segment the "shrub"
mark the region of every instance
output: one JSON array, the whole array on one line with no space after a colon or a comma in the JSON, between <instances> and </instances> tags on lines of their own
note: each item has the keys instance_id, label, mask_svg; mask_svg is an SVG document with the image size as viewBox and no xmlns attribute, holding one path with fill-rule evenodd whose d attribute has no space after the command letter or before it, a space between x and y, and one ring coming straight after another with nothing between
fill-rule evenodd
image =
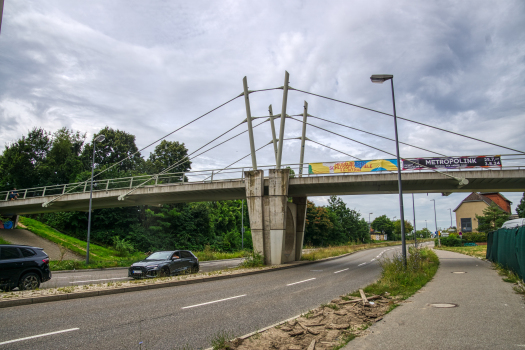
<instances>
[{"instance_id":1,"label":"shrub","mask_svg":"<svg viewBox=\"0 0 525 350\"><path fill-rule=\"evenodd\" d=\"M463 241L463 243L468 243L485 242L487 241L486 234L482 232L470 232L466 233L463 233L462 237Z\"/></svg>"},{"instance_id":2,"label":"shrub","mask_svg":"<svg viewBox=\"0 0 525 350\"><path fill-rule=\"evenodd\" d=\"M264 266L264 257L259 253L254 251L254 252L247 257L245 259L240 266L245 268L258 267Z\"/></svg>"},{"instance_id":3,"label":"shrub","mask_svg":"<svg viewBox=\"0 0 525 350\"><path fill-rule=\"evenodd\" d=\"M115 249L118 253L119 256L125 256L133 252L134 251L134 247L130 242L120 238L119 236L114 236L113 238L112 236L113 244Z\"/></svg>"},{"instance_id":4,"label":"shrub","mask_svg":"<svg viewBox=\"0 0 525 350\"><path fill-rule=\"evenodd\" d=\"M462 246L462 240L454 236L450 236L448 237L442 237L441 240L441 245L444 246L453 247L457 247ZM435 239L435 245L438 246L438 239Z\"/></svg>"}]
</instances>

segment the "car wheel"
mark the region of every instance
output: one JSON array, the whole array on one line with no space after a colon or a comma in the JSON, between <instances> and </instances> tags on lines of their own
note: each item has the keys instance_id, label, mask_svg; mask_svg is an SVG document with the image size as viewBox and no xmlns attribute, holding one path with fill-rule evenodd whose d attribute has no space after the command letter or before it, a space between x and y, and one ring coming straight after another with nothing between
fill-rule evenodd
<instances>
[{"instance_id":1,"label":"car wheel","mask_svg":"<svg viewBox=\"0 0 525 350\"><path fill-rule=\"evenodd\" d=\"M198 273L199 271L199 266L194 266L192 269L192 273Z\"/></svg>"},{"instance_id":2,"label":"car wheel","mask_svg":"<svg viewBox=\"0 0 525 350\"><path fill-rule=\"evenodd\" d=\"M40 280L39 276L35 273L26 273L21 279L18 286L20 290L31 290L39 288L40 284Z\"/></svg>"},{"instance_id":3,"label":"car wheel","mask_svg":"<svg viewBox=\"0 0 525 350\"><path fill-rule=\"evenodd\" d=\"M166 277L170 276L170 273L168 268L163 268L160 273L160 277Z\"/></svg>"}]
</instances>

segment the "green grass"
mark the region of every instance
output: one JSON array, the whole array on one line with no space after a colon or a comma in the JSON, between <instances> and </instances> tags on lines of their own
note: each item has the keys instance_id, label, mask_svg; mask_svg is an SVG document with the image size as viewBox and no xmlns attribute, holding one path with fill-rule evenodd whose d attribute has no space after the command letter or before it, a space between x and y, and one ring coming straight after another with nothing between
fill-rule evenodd
<instances>
[{"instance_id":1,"label":"green grass","mask_svg":"<svg viewBox=\"0 0 525 350\"><path fill-rule=\"evenodd\" d=\"M517 293L522 295L525 296L525 283L517 274L512 271L508 269L507 269L499 264L494 264L495 267L498 272L499 275L504 276L503 281L514 284L515 285L513 288Z\"/></svg>"},{"instance_id":2,"label":"green grass","mask_svg":"<svg viewBox=\"0 0 525 350\"><path fill-rule=\"evenodd\" d=\"M407 257L407 268L403 269L403 262L401 253L396 253L390 258L384 258L380 260L382 271L380 280L364 288L365 293L377 295L383 294L386 292L393 296L401 296L405 299L409 297L415 293L429 281L433 278L439 266L439 260L436 254L429 248L419 249L409 248L410 253ZM359 293L354 293L353 296L359 296Z\"/></svg>"},{"instance_id":3,"label":"green grass","mask_svg":"<svg viewBox=\"0 0 525 350\"><path fill-rule=\"evenodd\" d=\"M4 244L8 245L9 244L13 244L1 238L0 239L0 244Z\"/></svg>"},{"instance_id":4,"label":"green grass","mask_svg":"<svg viewBox=\"0 0 525 350\"><path fill-rule=\"evenodd\" d=\"M436 247L433 249L438 249L443 250L460 253L463 254L481 258L484 259L486 258L486 252L487 246L485 245L478 245L480 246L448 247Z\"/></svg>"},{"instance_id":5,"label":"green grass","mask_svg":"<svg viewBox=\"0 0 525 350\"><path fill-rule=\"evenodd\" d=\"M314 261L330 257L338 256L362 250L381 247L385 247L399 245L402 243L399 241L384 241L384 242L365 244L356 244L337 246L332 246L323 248L319 248L313 251L303 254L301 260L305 260ZM409 244L413 243L413 241L408 241L405 243ZM423 241L422 240L418 240L418 244Z\"/></svg>"},{"instance_id":6,"label":"green grass","mask_svg":"<svg viewBox=\"0 0 525 350\"><path fill-rule=\"evenodd\" d=\"M192 251L197 257L201 261L219 260L228 259L247 257L247 256L251 255L251 252L247 250L242 250L234 252L221 252L213 250L207 245L203 251Z\"/></svg>"}]
</instances>

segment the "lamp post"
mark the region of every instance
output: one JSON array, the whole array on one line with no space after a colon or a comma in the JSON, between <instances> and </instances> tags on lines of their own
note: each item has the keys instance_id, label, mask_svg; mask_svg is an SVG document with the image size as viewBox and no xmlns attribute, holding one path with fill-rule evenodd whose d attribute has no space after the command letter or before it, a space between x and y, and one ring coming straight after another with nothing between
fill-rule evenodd
<instances>
[{"instance_id":1,"label":"lamp post","mask_svg":"<svg viewBox=\"0 0 525 350\"><path fill-rule=\"evenodd\" d=\"M415 209L414 194L412 193L413 206L413 210L414 224L413 228L414 242L415 248L417 248L416 228L416 222Z\"/></svg>"},{"instance_id":2,"label":"lamp post","mask_svg":"<svg viewBox=\"0 0 525 350\"><path fill-rule=\"evenodd\" d=\"M435 224L436 232L436 233L438 236L438 241L439 247L441 247L440 240L440 238L437 227L437 218L435 204L435 199L432 199L430 200L434 202Z\"/></svg>"},{"instance_id":3,"label":"lamp post","mask_svg":"<svg viewBox=\"0 0 525 350\"><path fill-rule=\"evenodd\" d=\"M453 227L452 220L451 208L448 209L450 213L451 226L450 224L451 229Z\"/></svg>"},{"instance_id":4,"label":"lamp post","mask_svg":"<svg viewBox=\"0 0 525 350\"><path fill-rule=\"evenodd\" d=\"M372 75L370 78L373 83L379 83L381 84L389 79L391 82L392 99L394 120L395 134L396 152L397 160L398 178L399 200L400 213L401 227L402 249L403 261L404 267L406 267L406 255L405 232L404 214L403 203L403 198L401 176L401 166L399 150L398 132L397 125L397 120L395 104L394 90L393 79L393 75L383 74L376 75Z\"/></svg>"},{"instance_id":5,"label":"lamp post","mask_svg":"<svg viewBox=\"0 0 525 350\"><path fill-rule=\"evenodd\" d=\"M105 140L105 136L101 134L96 137L93 141L93 148L92 169L91 177L90 192L89 204L88 223L87 241L86 258L86 265L90 264L89 263L89 252L90 238L91 222L92 200L93 185L94 167L94 160L95 154L96 142L101 142Z\"/></svg>"}]
</instances>

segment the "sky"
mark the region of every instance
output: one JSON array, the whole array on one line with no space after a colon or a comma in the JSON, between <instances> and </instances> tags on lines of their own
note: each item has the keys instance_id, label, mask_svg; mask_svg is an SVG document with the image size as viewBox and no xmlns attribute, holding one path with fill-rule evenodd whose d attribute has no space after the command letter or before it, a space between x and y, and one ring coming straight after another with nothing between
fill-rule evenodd
<instances>
[{"instance_id":1,"label":"sky","mask_svg":"<svg viewBox=\"0 0 525 350\"><path fill-rule=\"evenodd\" d=\"M84 132L89 142L96 132L107 126L134 134L139 148L146 146L243 92L243 77L247 77L250 91L283 87L285 70L289 72L291 87L392 114L391 84L370 84L370 74L394 74L396 111L399 116L523 151L525 147L525 3L519 0L487 1L393 1L382 0L321 2L317 1L182 1L92 0L83 2L62 0L5 0L0 40L0 141L0 149L25 135L36 126L53 132L63 127ZM370 148L310 126L306 130L307 138L347 154L341 153L312 142L306 143L305 162L324 162L360 159L390 159L395 152L394 142L311 118L310 123L378 148ZM309 114L388 137L394 138L393 121L391 117L290 90L287 103L287 114L301 114L306 100ZM511 154L515 152L400 120L398 124L400 141L450 156ZM241 97L167 137L168 141L184 142L190 153L246 119L245 101ZM433 198L436 203L437 227L450 227L450 213L469 193L455 193L448 196L437 194L415 194L416 225L434 230ZM249 140L246 133L192 160L194 170L220 169L249 154ZM381 215L399 218L398 195L342 196L350 208L358 210L367 221ZM270 90L249 94L252 116L267 116L270 103L275 114L281 113L283 90ZM284 142L283 164L299 164L300 141L295 139ZM269 143L272 137L269 122L253 130L256 149ZM256 153L258 166L275 164L272 145ZM401 144L401 157L428 157L436 154ZM301 136L301 123L287 118L284 139ZM412 222L412 195L404 195L405 217ZM503 193L512 203L513 213L524 193ZM248 157L234 165L250 167L252 160ZM327 197L311 198L319 205L327 204ZM244 122L233 131L241 132L248 128ZM153 147L141 151L147 158ZM503 165L525 164L506 160Z\"/></svg>"}]
</instances>

